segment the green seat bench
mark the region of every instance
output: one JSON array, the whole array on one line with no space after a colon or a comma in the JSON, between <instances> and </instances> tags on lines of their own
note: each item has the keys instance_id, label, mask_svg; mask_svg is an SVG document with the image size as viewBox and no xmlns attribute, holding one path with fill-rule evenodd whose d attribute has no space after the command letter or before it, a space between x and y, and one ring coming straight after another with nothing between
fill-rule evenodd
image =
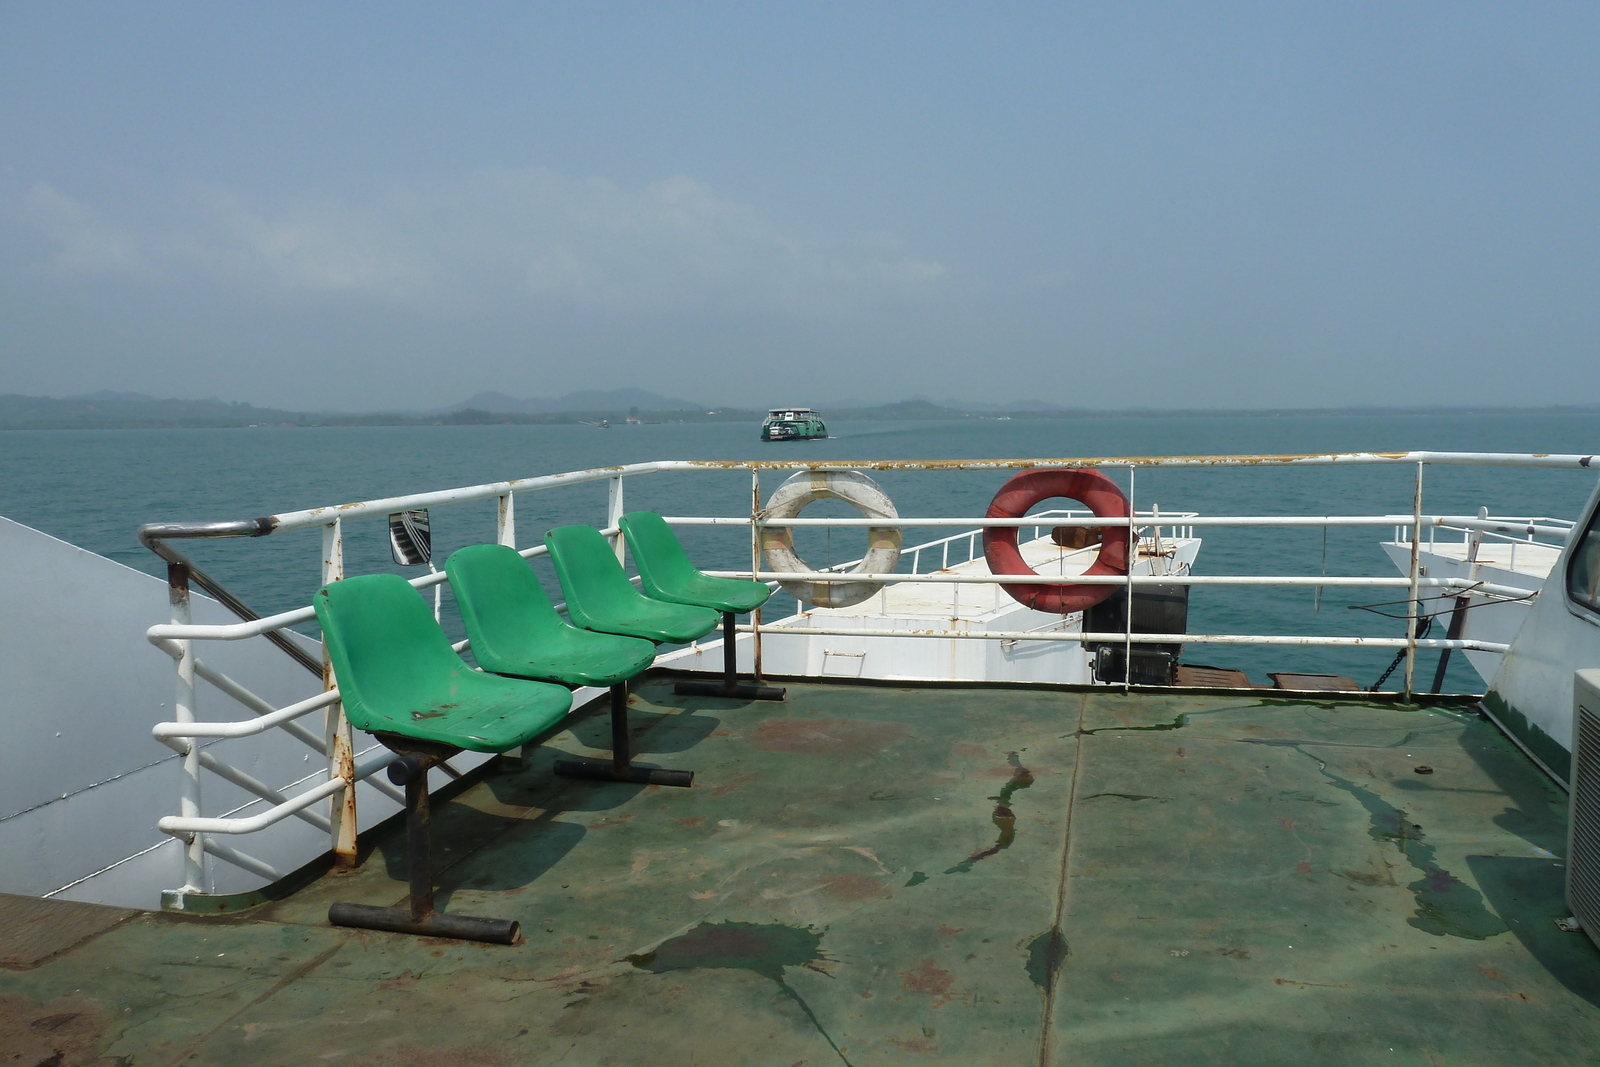
<instances>
[{"instance_id":1,"label":"green seat bench","mask_svg":"<svg viewBox=\"0 0 1600 1067\"><path fill-rule=\"evenodd\" d=\"M632 585L613 548L599 531L586 525L571 525L550 530L544 539L566 598L568 615L577 626L595 632L643 639L655 643L682 643L700 638L717 626L717 613L705 608L657 601L643 595ZM560 772L572 776L688 786L692 781L692 772L634 768L629 761L625 697L620 706L614 696L612 706L613 754L611 764L569 763Z\"/></svg>"},{"instance_id":2,"label":"green seat bench","mask_svg":"<svg viewBox=\"0 0 1600 1067\"><path fill-rule=\"evenodd\" d=\"M442 914L434 911L427 770L463 750L496 753L531 742L563 720L571 705L571 692L562 686L474 671L458 657L425 600L402 577L375 573L331 583L318 591L313 602L346 716L352 726L368 732L400 756L387 769L391 781L406 788L409 908L334 903L328 913L332 924L510 944L519 936L517 921Z\"/></svg>"},{"instance_id":3,"label":"green seat bench","mask_svg":"<svg viewBox=\"0 0 1600 1067\"><path fill-rule=\"evenodd\" d=\"M720 613L722 619L724 672L721 682L679 682L675 691L681 694L772 700L784 700L784 688L755 684L740 684L737 679L735 617L763 606L772 592L763 582L710 576L695 568L672 529L658 513L642 511L625 514L618 521L633 555L646 595L655 600L707 608Z\"/></svg>"},{"instance_id":4,"label":"green seat bench","mask_svg":"<svg viewBox=\"0 0 1600 1067\"><path fill-rule=\"evenodd\" d=\"M513 548L492 543L462 548L450 556L445 567L476 660L483 669L499 675L533 679L569 686L608 686L610 691L613 760L609 767L589 761L556 761L555 773L566 776L685 786L692 784L692 772L632 766L627 725L627 681L649 667L656 656L652 640L582 629L562 619L527 562Z\"/></svg>"}]
</instances>

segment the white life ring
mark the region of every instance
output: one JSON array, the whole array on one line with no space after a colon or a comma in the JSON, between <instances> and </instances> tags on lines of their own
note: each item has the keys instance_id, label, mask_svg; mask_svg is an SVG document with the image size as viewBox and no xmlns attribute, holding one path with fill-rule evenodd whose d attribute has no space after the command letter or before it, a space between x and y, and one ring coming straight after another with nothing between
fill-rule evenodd
<instances>
[{"instance_id":1,"label":"white life ring","mask_svg":"<svg viewBox=\"0 0 1600 1067\"><path fill-rule=\"evenodd\" d=\"M762 519L795 518L812 501L829 498L845 500L867 518L897 519L897 509L876 482L860 472L845 470L804 470L791 476L775 490L758 516ZM824 607L846 607L864 602L882 589L882 582L829 583L810 581L780 581L782 588L803 603ZM897 567L902 539L900 527L895 526L869 527L869 547L860 563L847 573L891 573ZM763 527L761 545L767 571L802 572L812 570L795 551L792 527Z\"/></svg>"}]
</instances>

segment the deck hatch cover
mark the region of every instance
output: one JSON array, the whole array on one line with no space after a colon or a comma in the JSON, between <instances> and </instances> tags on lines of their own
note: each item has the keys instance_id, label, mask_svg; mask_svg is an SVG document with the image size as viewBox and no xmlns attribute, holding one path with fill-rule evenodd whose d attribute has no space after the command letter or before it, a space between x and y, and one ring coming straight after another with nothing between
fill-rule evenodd
<instances>
[{"instance_id":1,"label":"deck hatch cover","mask_svg":"<svg viewBox=\"0 0 1600 1067\"><path fill-rule=\"evenodd\" d=\"M1577 703L1576 739L1571 800L1571 839L1568 860L1568 903L1582 928L1600 945L1600 714L1583 703Z\"/></svg>"}]
</instances>

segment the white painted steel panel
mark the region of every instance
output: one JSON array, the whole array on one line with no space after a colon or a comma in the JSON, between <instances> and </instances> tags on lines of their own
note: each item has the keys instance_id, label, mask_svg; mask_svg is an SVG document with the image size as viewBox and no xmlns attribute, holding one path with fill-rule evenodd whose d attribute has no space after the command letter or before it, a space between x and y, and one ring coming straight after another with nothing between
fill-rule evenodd
<instances>
[{"instance_id":1,"label":"white painted steel panel","mask_svg":"<svg viewBox=\"0 0 1600 1067\"><path fill-rule=\"evenodd\" d=\"M154 723L172 718L174 660L147 642L145 629L170 617L166 582L0 517L0 597L7 606L0 643L0 726L6 737L0 760L0 891L137 907L158 907L161 891L181 883L178 851L156 826L159 817L178 813L180 756L150 736ZM279 707L322 691L320 680L260 637L238 642L196 642L199 658ZM259 737L207 743L206 751L290 795L318 781L325 765L321 755L276 729ZM258 834L226 841L286 873L328 850L328 834L296 818ZM202 815L255 814L268 804L205 770ZM200 681L197 708L201 720L242 720L254 717L238 703ZM216 892L236 892L259 887L265 879L209 857ZM395 801L364 784L357 793L362 826L369 826L399 810ZM217 624L236 620L216 602L194 595L194 621ZM296 635L301 645L320 657L319 642ZM320 711L302 722L320 736ZM480 757L453 761L464 770Z\"/></svg>"},{"instance_id":2,"label":"white painted steel panel","mask_svg":"<svg viewBox=\"0 0 1600 1067\"><path fill-rule=\"evenodd\" d=\"M1556 778L1565 783L1569 773L1575 671L1600 667L1600 624L1570 607L1566 594L1565 575L1568 559L1578 541L1574 539L1564 548L1541 594L1533 601L1525 621L1491 681L1484 705L1487 712ZM1600 506L1600 487L1596 488L1582 514L1581 529Z\"/></svg>"}]
</instances>

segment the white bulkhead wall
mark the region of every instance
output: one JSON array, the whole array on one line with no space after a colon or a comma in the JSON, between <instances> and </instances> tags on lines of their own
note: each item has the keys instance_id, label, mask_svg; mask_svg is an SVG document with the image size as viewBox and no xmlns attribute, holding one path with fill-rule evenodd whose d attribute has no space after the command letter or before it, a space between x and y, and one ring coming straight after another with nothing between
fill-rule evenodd
<instances>
[{"instance_id":1,"label":"white bulkhead wall","mask_svg":"<svg viewBox=\"0 0 1600 1067\"><path fill-rule=\"evenodd\" d=\"M173 718L174 661L146 640L147 627L170 620L167 582L0 517L0 599L6 606L0 641L0 728L0 892L148 908L160 907L160 891L181 885L180 844L156 828L159 817L178 813L180 756L151 737L153 724ZM233 642L197 642L199 658L279 707L321 692L321 681L262 638ZM279 730L206 746L208 751L285 793L296 794L326 775L323 757ZM287 873L328 850L328 833L298 819L289 819L263 832L223 841ZM266 803L203 770L202 815L254 814ZM197 712L201 720L248 720L251 712L201 681ZM256 889L266 880L208 856L215 893ZM363 828L399 810L393 801L363 785L359 794ZM213 600L195 594L192 611L195 623L232 623L238 620ZM304 647L320 657L319 642L299 636ZM363 735L358 749L374 743Z\"/></svg>"},{"instance_id":2,"label":"white bulkhead wall","mask_svg":"<svg viewBox=\"0 0 1600 1067\"><path fill-rule=\"evenodd\" d=\"M1600 620L1569 602L1566 586L1568 562L1600 505L1600 487L1596 488L1561 554L1493 678L1484 701L1485 710L1556 778L1565 783L1569 778L1575 672L1600 667Z\"/></svg>"}]
</instances>

